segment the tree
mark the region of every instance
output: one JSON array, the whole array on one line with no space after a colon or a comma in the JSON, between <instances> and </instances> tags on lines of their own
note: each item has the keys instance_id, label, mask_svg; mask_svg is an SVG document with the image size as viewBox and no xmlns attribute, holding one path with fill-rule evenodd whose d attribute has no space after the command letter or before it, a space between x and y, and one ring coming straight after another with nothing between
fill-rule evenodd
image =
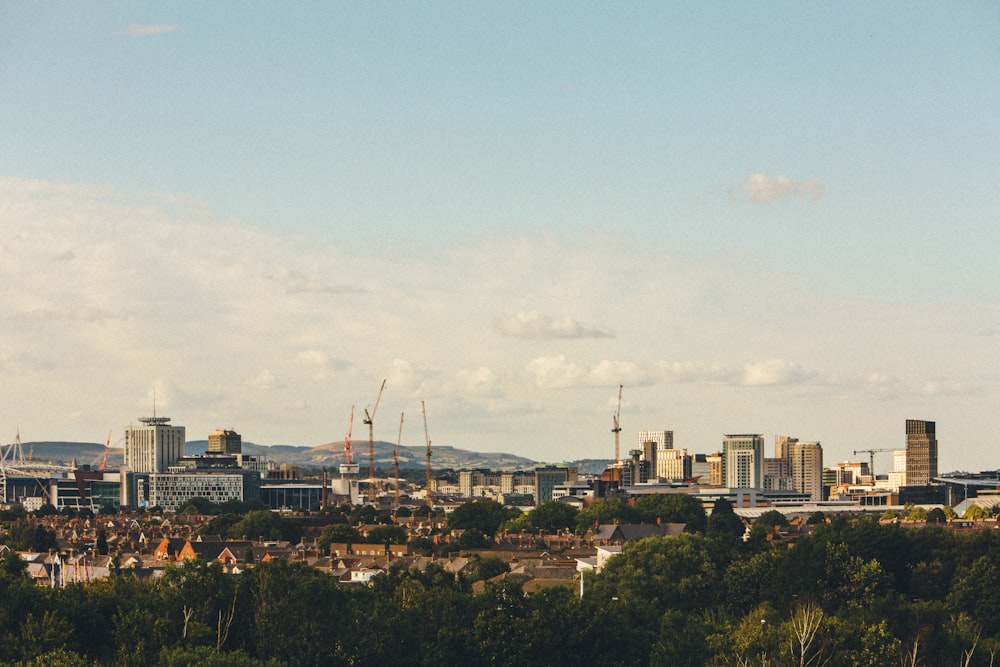
<instances>
[{"instance_id":1,"label":"tree","mask_svg":"<svg viewBox=\"0 0 1000 667\"><path fill-rule=\"evenodd\" d=\"M551 500L542 503L533 508L528 514L529 521L535 527L551 533L570 528L575 525L576 517L578 510L569 504L556 500Z\"/></svg>"},{"instance_id":2,"label":"tree","mask_svg":"<svg viewBox=\"0 0 1000 667\"><path fill-rule=\"evenodd\" d=\"M640 497L635 503L634 508L638 521L646 523L655 523L659 521L666 523L685 523L689 532L704 532L707 522L706 514L700 500L691 495L682 493L672 494L653 494Z\"/></svg>"},{"instance_id":3,"label":"tree","mask_svg":"<svg viewBox=\"0 0 1000 667\"><path fill-rule=\"evenodd\" d=\"M282 539L282 532L281 519L274 513L268 510L248 512L242 519L231 526L226 535L233 539L248 539L252 540L260 538L272 540Z\"/></svg>"},{"instance_id":4,"label":"tree","mask_svg":"<svg viewBox=\"0 0 1000 667\"><path fill-rule=\"evenodd\" d=\"M968 507L964 513L963 518L969 520L981 520L989 518L989 514L982 506L973 504Z\"/></svg>"},{"instance_id":5,"label":"tree","mask_svg":"<svg viewBox=\"0 0 1000 667\"><path fill-rule=\"evenodd\" d=\"M634 510L617 498L604 498L596 501L588 508L577 512L576 532L581 535L598 524L625 523L634 522Z\"/></svg>"},{"instance_id":6,"label":"tree","mask_svg":"<svg viewBox=\"0 0 1000 667\"><path fill-rule=\"evenodd\" d=\"M472 560L462 573L469 581L475 581L491 579L503 573L509 572L510 568L509 564L497 557L485 557Z\"/></svg>"},{"instance_id":7,"label":"tree","mask_svg":"<svg viewBox=\"0 0 1000 667\"><path fill-rule=\"evenodd\" d=\"M321 553L325 554L331 543L342 543L353 544L361 541L361 535L357 529L346 524L330 524L325 527L316 541L316 544Z\"/></svg>"},{"instance_id":8,"label":"tree","mask_svg":"<svg viewBox=\"0 0 1000 667\"><path fill-rule=\"evenodd\" d=\"M712 513L708 516L706 532L710 535L735 539L741 538L745 534L746 527L743 522L734 512L732 504L726 498L719 498L714 502Z\"/></svg>"},{"instance_id":9,"label":"tree","mask_svg":"<svg viewBox=\"0 0 1000 667\"><path fill-rule=\"evenodd\" d=\"M366 537L366 542L373 544L405 544L408 538L407 531L403 526L393 525L380 525L370 530Z\"/></svg>"},{"instance_id":10,"label":"tree","mask_svg":"<svg viewBox=\"0 0 1000 667\"><path fill-rule=\"evenodd\" d=\"M468 531L475 531L488 536L492 538L496 533L500 525L506 520L507 516L503 506L494 500L486 499L481 499L458 506L448 517L448 528L453 529L462 529Z\"/></svg>"},{"instance_id":11,"label":"tree","mask_svg":"<svg viewBox=\"0 0 1000 667\"><path fill-rule=\"evenodd\" d=\"M927 512L926 522L932 524L943 524L947 522L947 517L944 511L940 507L936 507Z\"/></svg>"}]
</instances>

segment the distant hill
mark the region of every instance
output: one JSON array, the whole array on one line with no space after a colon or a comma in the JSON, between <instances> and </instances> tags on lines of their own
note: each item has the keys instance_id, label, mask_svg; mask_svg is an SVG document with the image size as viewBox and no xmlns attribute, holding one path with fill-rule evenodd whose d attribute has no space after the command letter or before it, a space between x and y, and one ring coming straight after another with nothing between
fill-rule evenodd
<instances>
[{"instance_id":1,"label":"distant hill","mask_svg":"<svg viewBox=\"0 0 1000 667\"><path fill-rule=\"evenodd\" d=\"M289 463L309 468L334 468L345 461L344 442L340 441L313 447L286 445L264 446L244 441L241 446L245 454L266 455L277 463ZM493 470L520 470L532 468L540 464L530 459L505 453L481 453L442 445L433 447L432 464L433 468L485 468ZM39 442L23 442L22 449L25 458L31 456L33 460L67 464L76 458L79 464L98 464L104 452L104 445L100 443L74 442ZM425 464L425 447L400 446L400 468L423 468ZM375 465L384 469L393 466L394 444L376 440L374 444ZM364 467L369 463L369 447L367 442L353 442L352 447L353 459ZM207 440L187 441L185 451L187 455L202 454L207 450ZM122 464L123 452L122 448L111 448L108 453L107 466L115 469Z\"/></svg>"},{"instance_id":2,"label":"distant hill","mask_svg":"<svg viewBox=\"0 0 1000 667\"><path fill-rule=\"evenodd\" d=\"M277 463L291 463L306 469L334 468L345 462L344 441L339 441L312 447L288 445L264 446L249 442L242 442L243 453L268 456ZM543 464L524 457L504 453L482 453L445 445L433 445L432 468L437 469L463 469L478 468L501 471L528 470ZM22 443L24 457L39 461L68 464L76 457L78 464L98 465L104 452L104 444L81 442L39 442ZM423 469L425 465L425 448L421 446L404 446L400 447L400 468ZM377 440L374 444L375 466L384 470L392 467L394 444ZM588 459L559 464L578 467L580 473L599 473L609 464L609 460ZM369 463L369 446L367 441L362 442L354 441L352 447L353 460L365 469ZM111 447L108 452L107 467L111 469L119 467L123 461L123 449ZM188 455L203 454L207 448L207 439L186 442L185 451Z\"/></svg>"}]
</instances>

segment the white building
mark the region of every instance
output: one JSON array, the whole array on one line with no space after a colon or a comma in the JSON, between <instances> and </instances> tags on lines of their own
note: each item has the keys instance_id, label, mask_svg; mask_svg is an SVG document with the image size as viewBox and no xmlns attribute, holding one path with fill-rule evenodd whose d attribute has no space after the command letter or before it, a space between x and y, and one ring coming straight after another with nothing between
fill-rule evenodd
<instances>
[{"instance_id":1,"label":"white building","mask_svg":"<svg viewBox=\"0 0 1000 667\"><path fill-rule=\"evenodd\" d=\"M724 437L722 458L724 485L730 488L763 488L764 478L764 439L762 434L728 434Z\"/></svg>"},{"instance_id":2,"label":"white building","mask_svg":"<svg viewBox=\"0 0 1000 667\"><path fill-rule=\"evenodd\" d=\"M133 472L164 473L184 455L185 435L185 427L169 425L170 417L139 417L140 426L130 425L125 427L124 446L124 467Z\"/></svg>"}]
</instances>

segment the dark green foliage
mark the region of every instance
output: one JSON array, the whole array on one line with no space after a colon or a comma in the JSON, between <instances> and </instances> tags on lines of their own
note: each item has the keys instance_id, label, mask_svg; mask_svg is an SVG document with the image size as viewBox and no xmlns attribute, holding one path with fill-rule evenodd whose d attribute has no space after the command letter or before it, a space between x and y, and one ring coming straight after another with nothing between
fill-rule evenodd
<instances>
[{"instance_id":1,"label":"dark green foliage","mask_svg":"<svg viewBox=\"0 0 1000 667\"><path fill-rule=\"evenodd\" d=\"M37 553L46 553L51 549L56 549L58 546L55 532L44 528L41 524L29 519L20 519L13 522L10 527L5 542L10 549L17 551L31 551Z\"/></svg>"},{"instance_id":2,"label":"dark green foliage","mask_svg":"<svg viewBox=\"0 0 1000 667\"><path fill-rule=\"evenodd\" d=\"M655 523L659 521L666 523L686 523L688 532L704 532L707 524L706 512L697 498L687 494L680 493L676 494L653 494L640 497L634 504L635 520L641 523Z\"/></svg>"},{"instance_id":3,"label":"dark green foliage","mask_svg":"<svg viewBox=\"0 0 1000 667\"><path fill-rule=\"evenodd\" d=\"M143 581L124 570L107 580L59 589L35 586L25 575L25 563L13 554L0 555L0 662L12 665L87 667L204 665L224 667L331 666L366 664L409 665L546 665L574 662L605 665L776 665L822 664L867 667L904 664L904 652L917 648L918 665L961 665L962 652L978 645L968 666L988 665L1000 637L1000 536L989 530L957 535L943 527L904 528L864 518L835 518L816 525L812 536L748 544L719 528L728 509L717 505L705 534L637 540L608 561L601 573L588 573L582 601L577 586L545 588L528 596L514 577L489 582L508 568L499 558L475 558L459 577L432 563L423 572L395 563L368 586L344 587L326 571L282 562L260 564L238 575L227 574L219 565L197 562L169 568L161 579ZM810 612L817 625L814 641L805 651L794 640L795 621ZM486 531L465 528L468 539L485 539ZM271 521L250 514L238 520ZM610 503L599 511L616 511Z\"/></svg>"},{"instance_id":4,"label":"dark green foliage","mask_svg":"<svg viewBox=\"0 0 1000 667\"><path fill-rule=\"evenodd\" d=\"M528 520L534 527L551 533L571 528L575 525L578 512L576 508L566 503L556 500L552 500L540 504L528 512Z\"/></svg>"},{"instance_id":5,"label":"dark green foliage","mask_svg":"<svg viewBox=\"0 0 1000 667\"><path fill-rule=\"evenodd\" d=\"M476 532L492 538L496 533L500 525L508 518L503 505L495 501L486 499L473 501L459 506L448 516L448 528L453 529L459 529Z\"/></svg>"}]
</instances>

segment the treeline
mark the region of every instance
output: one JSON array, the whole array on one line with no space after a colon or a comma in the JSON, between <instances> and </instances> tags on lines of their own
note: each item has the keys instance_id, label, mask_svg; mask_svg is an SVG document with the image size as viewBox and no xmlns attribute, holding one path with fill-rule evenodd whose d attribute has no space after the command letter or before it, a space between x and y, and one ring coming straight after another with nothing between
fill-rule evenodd
<instances>
[{"instance_id":1,"label":"treeline","mask_svg":"<svg viewBox=\"0 0 1000 667\"><path fill-rule=\"evenodd\" d=\"M367 586L345 587L325 572L297 564L265 563L233 577L216 565L197 562L170 568L160 580L142 581L119 569L107 580L59 589L35 587L24 574L24 565L13 553L0 557L0 660L12 665L297 665L549 665L569 661L608 665L840 665L860 667L895 665L992 665L1000 647L1000 535L990 529L957 534L944 526L909 528L868 518L812 517L814 532L791 541L774 530L780 515L767 513L746 539L730 507L720 504L709 518L681 537L640 539L609 560L602 572L585 574L582 599L578 586L553 586L526 597L515 578L487 580L508 568L495 559L481 558L456 576L433 564L420 573L399 562Z\"/></svg>"}]
</instances>

